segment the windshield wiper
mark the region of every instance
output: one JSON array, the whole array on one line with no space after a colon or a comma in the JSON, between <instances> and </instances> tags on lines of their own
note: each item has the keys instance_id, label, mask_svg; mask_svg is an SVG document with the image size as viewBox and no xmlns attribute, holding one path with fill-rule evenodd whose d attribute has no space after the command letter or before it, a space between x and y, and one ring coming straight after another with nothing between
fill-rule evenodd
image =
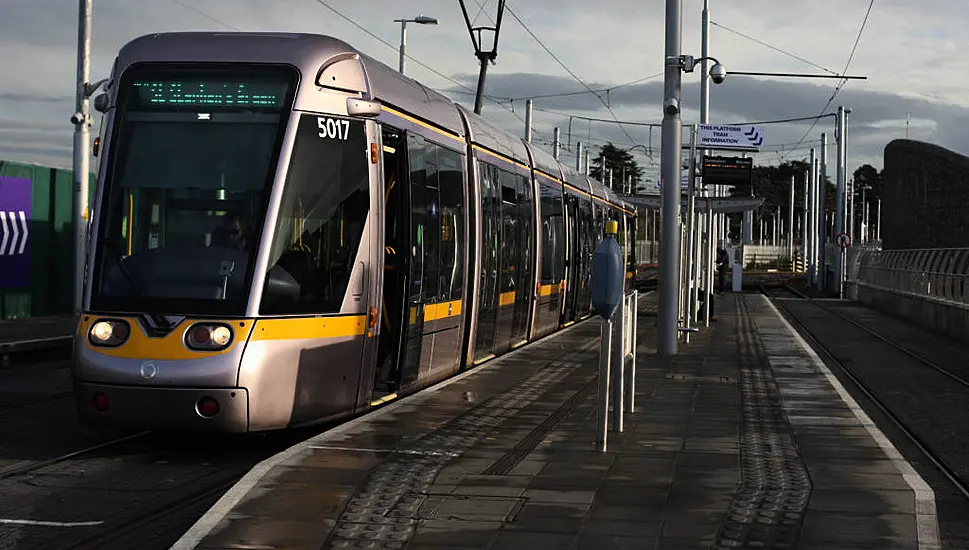
<instances>
[{"instance_id":1,"label":"windshield wiper","mask_svg":"<svg viewBox=\"0 0 969 550\"><path fill-rule=\"evenodd\" d=\"M125 261L127 257L121 247L120 243L110 238L106 238L99 241L104 244L108 245L117 252L117 259L116 264L119 270L126 280L141 298L150 298L150 297L141 281L129 267ZM160 328L167 329L172 327L172 325L165 316L146 313Z\"/></svg>"}]
</instances>

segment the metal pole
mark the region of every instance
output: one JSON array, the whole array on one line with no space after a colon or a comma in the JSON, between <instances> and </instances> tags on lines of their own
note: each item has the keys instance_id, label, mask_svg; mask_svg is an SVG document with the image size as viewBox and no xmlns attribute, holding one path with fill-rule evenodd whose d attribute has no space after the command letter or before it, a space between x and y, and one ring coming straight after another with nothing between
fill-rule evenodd
<instances>
[{"instance_id":1,"label":"metal pole","mask_svg":"<svg viewBox=\"0 0 969 550\"><path fill-rule=\"evenodd\" d=\"M404 75L405 72L405 61L406 39L406 20L401 20L401 37L399 51L399 72Z\"/></svg>"},{"instance_id":2,"label":"metal pole","mask_svg":"<svg viewBox=\"0 0 969 550\"><path fill-rule=\"evenodd\" d=\"M79 0L78 25L76 110L73 149L74 206L72 219L75 237L74 254L74 280L73 285L74 313L78 315L82 312L87 245L89 178L89 141L90 123L89 101L87 90L90 77L90 63L92 16L92 0Z\"/></svg>"},{"instance_id":3,"label":"metal pole","mask_svg":"<svg viewBox=\"0 0 969 550\"><path fill-rule=\"evenodd\" d=\"M795 181L794 175L792 173L790 180L789 193L788 231L787 239L788 243L788 254L791 261L793 262L794 258L794 238L795 234L794 227L794 203Z\"/></svg>"},{"instance_id":4,"label":"metal pole","mask_svg":"<svg viewBox=\"0 0 969 550\"><path fill-rule=\"evenodd\" d=\"M589 177L590 169L590 152L587 147L584 152L584 175Z\"/></svg>"},{"instance_id":5,"label":"metal pole","mask_svg":"<svg viewBox=\"0 0 969 550\"><path fill-rule=\"evenodd\" d=\"M877 207L876 222L877 224L876 229L875 238L876 242L881 240L880 236L881 224L881 205L882 199L879 197L877 200Z\"/></svg>"},{"instance_id":6,"label":"metal pole","mask_svg":"<svg viewBox=\"0 0 969 550\"><path fill-rule=\"evenodd\" d=\"M577 142L576 163L576 172L582 174L582 144L579 142Z\"/></svg>"},{"instance_id":7,"label":"metal pole","mask_svg":"<svg viewBox=\"0 0 969 550\"><path fill-rule=\"evenodd\" d=\"M561 143L560 140L560 128L555 126L553 136L553 157L557 160L559 160Z\"/></svg>"},{"instance_id":8,"label":"metal pole","mask_svg":"<svg viewBox=\"0 0 969 550\"><path fill-rule=\"evenodd\" d=\"M614 315L613 329L611 351L611 367L610 378L612 410L612 431L623 433L624 366L626 318L628 303L628 296L623 295L620 306Z\"/></svg>"},{"instance_id":9,"label":"metal pole","mask_svg":"<svg viewBox=\"0 0 969 550\"><path fill-rule=\"evenodd\" d=\"M483 52L479 57L480 61L480 69L475 99L474 113L481 114L485 84L488 62L487 54Z\"/></svg>"},{"instance_id":10,"label":"metal pole","mask_svg":"<svg viewBox=\"0 0 969 550\"><path fill-rule=\"evenodd\" d=\"M826 285L826 267L825 258L827 238L826 197L827 167L827 137L826 133L821 133L821 145L818 176L818 238L818 264L819 268L818 285L819 289L823 289Z\"/></svg>"},{"instance_id":11,"label":"metal pole","mask_svg":"<svg viewBox=\"0 0 969 550\"><path fill-rule=\"evenodd\" d=\"M820 224L821 214L819 198L820 180L820 159L815 155L814 162L814 172L813 187L814 191L813 198L813 220L811 229L812 233L814 270L814 283L816 288L820 289L821 271L822 267L819 263L821 255L820 249L823 247L820 237Z\"/></svg>"},{"instance_id":12,"label":"metal pole","mask_svg":"<svg viewBox=\"0 0 969 550\"><path fill-rule=\"evenodd\" d=\"M597 451L603 452L607 451L608 412L609 402L611 342L612 324L610 320L603 318L601 322L600 356L599 367L596 436Z\"/></svg>"},{"instance_id":13,"label":"metal pole","mask_svg":"<svg viewBox=\"0 0 969 550\"><path fill-rule=\"evenodd\" d=\"M812 287L816 281L816 266L815 257L816 243L815 239L817 226L815 204L816 206L816 188L815 184L816 178L816 151L813 147L810 151L808 197L807 201L808 207L807 239L808 261L808 275L809 283Z\"/></svg>"},{"instance_id":14,"label":"metal pole","mask_svg":"<svg viewBox=\"0 0 969 550\"><path fill-rule=\"evenodd\" d=\"M804 171L803 198L803 206L801 230L801 241L802 239L800 254L802 266L806 271L808 268L808 253L809 241L808 237L809 215L809 201L810 177L809 170Z\"/></svg>"},{"instance_id":15,"label":"metal pole","mask_svg":"<svg viewBox=\"0 0 969 550\"><path fill-rule=\"evenodd\" d=\"M680 279L679 235L680 215L680 184L682 129L680 116L681 68L680 62L681 34L681 0L666 0L664 111L662 130L662 147L661 170L663 184L662 189L662 226L663 243L661 247L657 351L660 356L675 356L678 350L677 333L677 315L679 290L676 286Z\"/></svg>"},{"instance_id":16,"label":"metal pole","mask_svg":"<svg viewBox=\"0 0 969 550\"><path fill-rule=\"evenodd\" d=\"M845 220L844 201L846 178L846 137L845 133L846 119L846 111L843 105L838 107L836 130L837 151L836 211L835 214L835 233L838 234L845 232Z\"/></svg>"},{"instance_id":17,"label":"metal pole","mask_svg":"<svg viewBox=\"0 0 969 550\"><path fill-rule=\"evenodd\" d=\"M533 100L529 99L526 102L525 131L525 140L531 144L532 138Z\"/></svg>"},{"instance_id":18,"label":"metal pole","mask_svg":"<svg viewBox=\"0 0 969 550\"><path fill-rule=\"evenodd\" d=\"M695 180L695 147L697 132L697 124L690 126L690 155L688 181L687 234L688 242L685 268L687 276L686 314L684 328L689 329L693 324L697 312L696 301L697 295L696 290L696 251L698 236L696 206L695 197L696 193ZM688 329L685 335L685 342L690 343L690 333Z\"/></svg>"},{"instance_id":19,"label":"metal pole","mask_svg":"<svg viewBox=\"0 0 969 550\"><path fill-rule=\"evenodd\" d=\"M852 177L850 184L850 191L848 195L849 205L849 214L850 234L854 242L855 240L855 210L854 206L855 200L855 193L856 191L854 179Z\"/></svg>"},{"instance_id":20,"label":"metal pole","mask_svg":"<svg viewBox=\"0 0 969 550\"><path fill-rule=\"evenodd\" d=\"M707 259L706 262L707 267L705 289L704 320L706 328L710 326L711 310L711 302L713 298L713 287L715 266L714 245L714 218L712 204L713 197L708 197L708 214L706 219L707 225L707 234L708 238L706 250Z\"/></svg>"},{"instance_id":21,"label":"metal pole","mask_svg":"<svg viewBox=\"0 0 969 550\"><path fill-rule=\"evenodd\" d=\"M629 333L631 338L630 347L630 360L628 368L625 369L625 380L624 384L625 394L624 402L626 412L631 413L635 412L636 357L637 353L638 331L638 301L639 299L638 290L633 290L631 301L631 316L630 314L631 325Z\"/></svg>"}]
</instances>

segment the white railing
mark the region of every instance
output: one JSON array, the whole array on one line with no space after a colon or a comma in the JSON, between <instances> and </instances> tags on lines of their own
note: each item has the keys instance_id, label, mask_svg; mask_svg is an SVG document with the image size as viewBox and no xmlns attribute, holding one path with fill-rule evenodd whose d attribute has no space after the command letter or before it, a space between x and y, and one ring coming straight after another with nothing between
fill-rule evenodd
<instances>
[{"instance_id":1,"label":"white railing","mask_svg":"<svg viewBox=\"0 0 969 550\"><path fill-rule=\"evenodd\" d=\"M881 250L865 250L859 253L854 263L849 260L848 280L853 284L896 293L924 298L946 304L969 309L969 248L940 248L935 249Z\"/></svg>"},{"instance_id":2,"label":"white railing","mask_svg":"<svg viewBox=\"0 0 969 550\"><path fill-rule=\"evenodd\" d=\"M611 400L611 417L612 431L623 432L623 412L634 412L638 307L639 293L635 290L623 296L620 306L610 319L602 319L598 389L597 417L597 448L604 453L607 448L607 433L609 431L610 405Z\"/></svg>"}]
</instances>

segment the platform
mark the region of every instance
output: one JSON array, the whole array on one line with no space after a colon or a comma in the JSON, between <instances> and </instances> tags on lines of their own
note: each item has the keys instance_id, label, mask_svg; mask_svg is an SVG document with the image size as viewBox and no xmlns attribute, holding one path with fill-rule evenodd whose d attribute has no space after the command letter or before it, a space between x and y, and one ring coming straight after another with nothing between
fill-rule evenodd
<instances>
[{"instance_id":1,"label":"platform","mask_svg":"<svg viewBox=\"0 0 969 550\"><path fill-rule=\"evenodd\" d=\"M77 318L72 315L58 315L30 318L4 320L0 321L0 353L42 348L59 345L66 345L70 344L77 327Z\"/></svg>"},{"instance_id":2,"label":"platform","mask_svg":"<svg viewBox=\"0 0 969 550\"><path fill-rule=\"evenodd\" d=\"M671 359L655 356L655 293L643 297L640 308L636 411L626 415L624 433L610 432L608 450L602 454L594 449L599 320L593 319L448 382L304 442L258 465L195 524L173 548L492 548L635 549L710 548L893 549L938 547L938 528L931 491L764 296L729 294L717 297L718 322L700 332Z\"/></svg>"}]
</instances>

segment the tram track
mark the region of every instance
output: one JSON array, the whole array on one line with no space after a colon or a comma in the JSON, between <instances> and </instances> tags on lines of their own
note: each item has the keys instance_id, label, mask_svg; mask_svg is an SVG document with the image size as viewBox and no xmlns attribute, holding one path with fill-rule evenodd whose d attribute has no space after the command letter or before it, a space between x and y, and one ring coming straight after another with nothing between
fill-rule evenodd
<instances>
[{"instance_id":1,"label":"tram track","mask_svg":"<svg viewBox=\"0 0 969 550\"><path fill-rule=\"evenodd\" d=\"M152 432L146 431L124 436L64 454L53 458L31 462L27 464L10 467L0 470L0 481L28 475L42 469L75 459L85 457L96 453L134 440L141 439L149 435Z\"/></svg>"},{"instance_id":2,"label":"tram track","mask_svg":"<svg viewBox=\"0 0 969 550\"><path fill-rule=\"evenodd\" d=\"M913 448L917 449L963 498L969 501L969 478L933 447L917 429L883 399L879 397L878 392L854 369L838 357L836 353L827 345L781 301L773 300L782 313L827 364L835 367L867 400L873 406L906 438ZM779 289L790 296L807 300L816 307L856 327L876 340L905 355L964 387L969 389L969 383L964 379L932 361L895 342L816 300L810 298L787 284L783 284ZM761 282L758 290L770 299L777 297L777 287L770 289Z\"/></svg>"}]
</instances>

